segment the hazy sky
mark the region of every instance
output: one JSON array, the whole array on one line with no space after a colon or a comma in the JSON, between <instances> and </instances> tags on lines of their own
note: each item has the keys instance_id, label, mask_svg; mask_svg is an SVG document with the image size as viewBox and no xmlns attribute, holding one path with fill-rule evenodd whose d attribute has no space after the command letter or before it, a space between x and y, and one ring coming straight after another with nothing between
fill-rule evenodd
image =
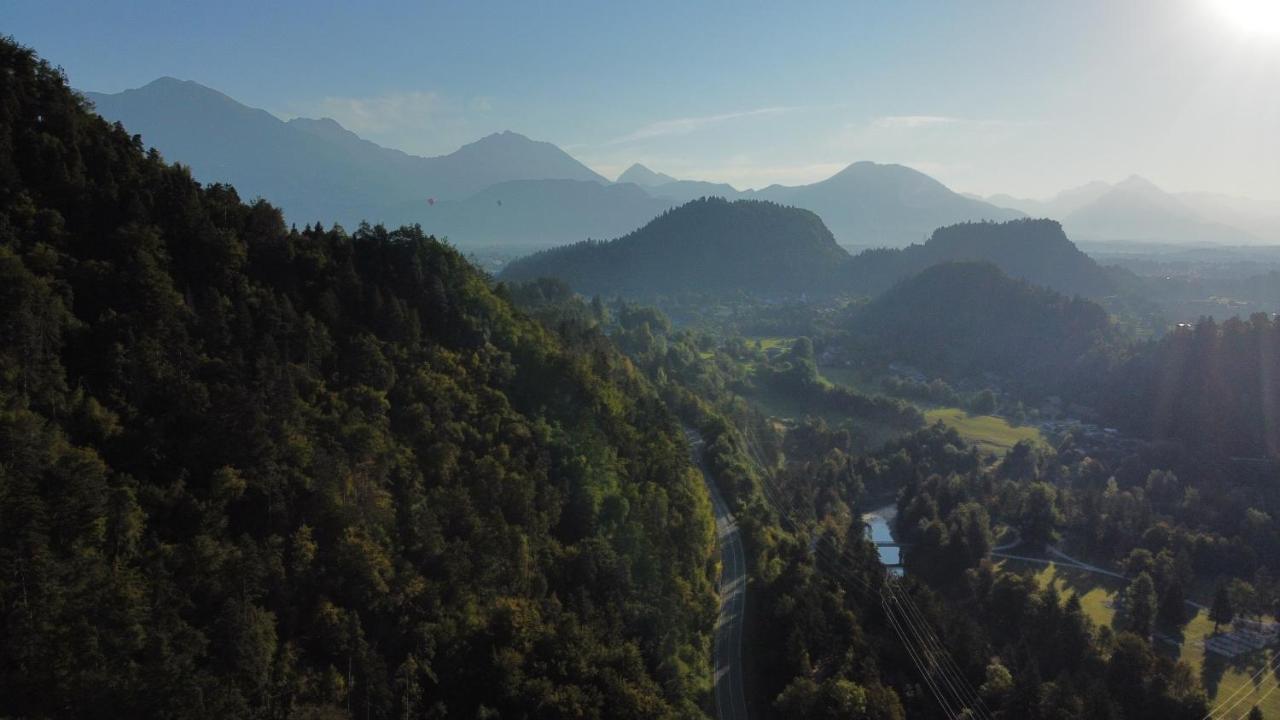
<instances>
[{"instance_id":1,"label":"hazy sky","mask_svg":"<svg viewBox=\"0 0 1280 720\"><path fill-rule=\"evenodd\" d=\"M967 2L573 2L240 2L4 0L0 5L0 29L64 67L76 88L110 92L136 87L164 74L198 81L282 116L329 116L375 142L421 154L441 154L490 132L509 129L556 143L611 178L636 160L673 175L752 186L815 181L856 160L900 162L932 174L958 191L1043 196L1093 179L1116 180L1137 172L1172 190L1212 190L1280 201L1280 0L1104 0Z\"/></svg>"}]
</instances>

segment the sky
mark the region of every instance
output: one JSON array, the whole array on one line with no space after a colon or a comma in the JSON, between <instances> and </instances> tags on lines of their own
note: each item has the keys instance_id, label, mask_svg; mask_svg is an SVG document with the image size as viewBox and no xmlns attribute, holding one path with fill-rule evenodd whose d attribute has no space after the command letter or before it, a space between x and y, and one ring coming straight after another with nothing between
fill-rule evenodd
<instances>
[{"instance_id":1,"label":"sky","mask_svg":"<svg viewBox=\"0 0 1280 720\"><path fill-rule=\"evenodd\" d=\"M832 2L540 2L346 2L267 0L192 3L175 1L4 0L0 5L0 29L62 67L78 89L117 93L166 75L199 82L284 118L328 116L377 143L424 155L443 154L489 133L508 129L554 143L611 178L635 161L676 177L726 182L742 188L817 181L854 161L897 162L927 172L958 191L1040 198L1091 181L1143 175L1168 190L1222 192L1280 203L1280 0L1020 0Z\"/></svg>"}]
</instances>

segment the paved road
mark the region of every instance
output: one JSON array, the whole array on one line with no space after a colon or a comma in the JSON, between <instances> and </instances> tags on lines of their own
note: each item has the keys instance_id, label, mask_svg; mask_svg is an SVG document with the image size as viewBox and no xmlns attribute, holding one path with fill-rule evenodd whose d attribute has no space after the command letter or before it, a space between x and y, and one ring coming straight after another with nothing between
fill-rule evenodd
<instances>
[{"instance_id":1,"label":"paved road","mask_svg":"<svg viewBox=\"0 0 1280 720\"><path fill-rule=\"evenodd\" d=\"M703 477L712 501L717 531L717 540L721 561L721 575L719 585L720 604L715 630L713 657L713 689L718 720L746 720L748 716L743 685L742 638L746 599L746 574L745 559L739 531L734 519L713 480L703 468ZM701 457L703 441L696 432L689 430L688 435L694 454L695 463L702 470Z\"/></svg>"}]
</instances>

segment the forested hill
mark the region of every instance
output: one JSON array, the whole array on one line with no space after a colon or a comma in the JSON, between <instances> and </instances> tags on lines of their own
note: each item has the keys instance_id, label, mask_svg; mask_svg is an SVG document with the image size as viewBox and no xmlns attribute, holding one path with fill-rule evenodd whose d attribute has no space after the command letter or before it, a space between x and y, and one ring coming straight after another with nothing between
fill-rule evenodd
<instances>
[{"instance_id":1,"label":"forested hill","mask_svg":"<svg viewBox=\"0 0 1280 720\"><path fill-rule=\"evenodd\" d=\"M952 261L983 261L995 264L1008 275L1069 295L1088 297L1102 297L1116 292L1115 282L1106 271L1068 239L1058 221L1021 219L1002 223L984 222L961 223L937 229L926 243L909 246L900 250L873 250L858 254L848 266L852 287L876 295L897 281L940 263Z\"/></svg>"},{"instance_id":2,"label":"forested hill","mask_svg":"<svg viewBox=\"0 0 1280 720\"><path fill-rule=\"evenodd\" d=\"M1104 363L1114 335L1106 311L1088 300L1072 299L1007 276L991 263L960 263L938 264L896 285L865 307L857 309L849 324L852 337L872 356L910 363L939 376L953 378L994 372L1026 384L1038 384L1040 390L1095 363Z\"/></svg>"},{"instance_id":3,"label":"forested hill","mask_svg":"<svg viewBox=\"0 0 1280 720\"><path fill-rule=\"evenodd\" d=\"M687 293L792 295L829 292L838 278L838 270L849 258L815 213L762 201L729 201L714 197L695 200L665 213L634 232L610 242L587 241L534 254L510 264L501 278L515 281L554 276L567 282L575 291L588 295L647 297Z\"/></svg>"},{"instance_id":4,"label":"forested hill","mask_svg":"<svg viewBox=\"0 0 1280 720\"><path fill-rule=\"evenodd\" d=\"M1184 327L1139 348L1133 357L1103 383L1080 387L1081 393L1097 395L1093 401L1111 422L1137 435L1175 441L1181 445L1232 457L1280 459L1280 320L1260 313L1246 320L1232 318L1220 323L1206 317L1191 328Z\"/></svg>"},{"instance_id":5,"label":"forested hill","mask_svg":"<svg viewBox=\"0 0 1280 720\"><path fill-rule=\"evenodd\" d=\"M670 717L697 716L708 695L709 626L716 603L707 570L714 532L708 502L671 419L647 383L599 334L584 330L570 346L515 310L456 251L415 229L288 230L273 206L241 203L227 186L204 187L86 109L58 72L8 40L0 42L0 656L0 714L19 717L258 718L520 717Z\"/></svg>"},{"instance_id":6,"label":"forested hill","mask_svg":"<svg viewBox=\"0 0 1280 720\"><path fill-rule=\"evenodd\" d=\"M517 281L556 276L584 295L647 297L684 294L823 295L829 294L880 295L896 283L941 263L960 261L988 262L1010 276L1071 296L1103 297L1117 293L1115 277L1074 245L1056 221L1023 219L1004 222L972 222L938 228L927 242L900 249L869 250L852 257L836 244L819 217L807 211L760 201L703 198L667 212L635 232L611 242L588 241L541 252L510 264L502 279Z\"/></svg>"}]
</instances>

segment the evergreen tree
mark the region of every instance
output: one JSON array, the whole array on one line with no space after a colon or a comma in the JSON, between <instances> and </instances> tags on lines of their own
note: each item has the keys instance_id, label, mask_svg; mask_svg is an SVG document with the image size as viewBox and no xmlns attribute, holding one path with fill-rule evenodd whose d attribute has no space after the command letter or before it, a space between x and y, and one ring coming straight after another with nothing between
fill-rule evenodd
<instances>
[{"instance_id":1,"label":"evergreen tree","mask_svg":"<svg viewBox=\"0 0 1280 720\"><path fill-rule=\"evenodd\" d=\"M1166 629L1175 630L1185 625L1188 621L1185 598L1181 581L1175 578L1169 581L1165 590L1160 597L1158 613L1156 620L1158 626Z\"/></svg>"},{"instance_id":2,"label":"evergreen tree","mask_svg":"<svg viewBox=\"0 0 1280 720\"><path fill-rule=\"evenodd\" d=\"M1147 637L1151 634L1157 610L1157 602L1154 583L1150 575L1144 572L1138 575L1128 586L1125 596L1125 611L1128 629L1142 637Z\"/></svg>"},{"instance_id":3,"label":"evergreen tree","mask_svg":"<svg viewBox=\"0 0 1280 720\"><path fill-rule=\"evenodd\" d=\"M1214 622L1214 631L1218 631L1221 625L1231 623L1235 616L1235 611L1230 591L1226 583L1220 583L1217 588L1209 612L1209 619Z\"/></svg>"}]
</instances>

